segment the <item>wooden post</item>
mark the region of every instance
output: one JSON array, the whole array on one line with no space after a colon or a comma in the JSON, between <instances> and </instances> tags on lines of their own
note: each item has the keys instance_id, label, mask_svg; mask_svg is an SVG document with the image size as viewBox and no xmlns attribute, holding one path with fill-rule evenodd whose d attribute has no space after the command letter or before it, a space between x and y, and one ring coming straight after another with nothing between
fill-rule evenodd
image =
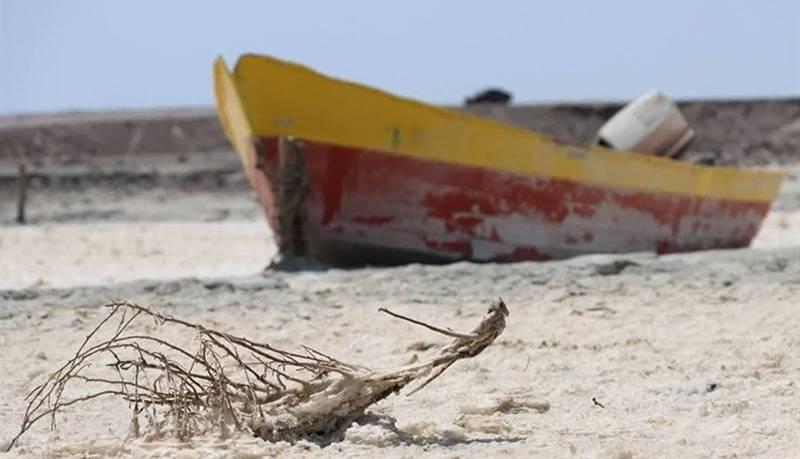
<instances>
[{"instance_id":1,"label":"wooden post","mask_svg":"<svg viewBox=\"0 0 800 459\"><path fill-rule=\"evenodd\" d=\"M308 180L302 143L290 137L280 137L279 142L280 172L278 186L278 194L279 250L285 256L306 256L305 223L305 213L306 199L308 192Z\"/></svg>"},{"instance_id":2,"label":"wooden post","mask_svg":"<svg viewBox=\"0 0 800 459\"><path fill-rule=\"evenodd\" d=\"M17 223L22 224L26 222L25 212L26 192L27 192L28 178L27 169L25 164L20 164L18 170L18 184L17 217Z\"/></svg>"}]
</instances>

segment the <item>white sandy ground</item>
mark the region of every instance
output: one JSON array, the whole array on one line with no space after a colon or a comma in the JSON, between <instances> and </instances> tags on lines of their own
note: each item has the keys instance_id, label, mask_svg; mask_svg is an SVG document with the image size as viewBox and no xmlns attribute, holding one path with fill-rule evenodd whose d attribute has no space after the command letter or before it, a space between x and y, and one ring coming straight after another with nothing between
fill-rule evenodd
<instances>
[{"instance_id":1,"label":"white sandy ground","mask_svg":"<svg viewBox=\"0 0 800 459\"><path fill-rule=\"evenodd\" d=\"M40 288L115 283L148 278L157 279L248 275L260 271L277 251L263 219L249 221L195 222L106 222L86 224L75 223L0 227L0 289ZM752 248L775 248L796 242L800 246L800 211L773 211L768 216L752 244Z\"/></svg>"},{"instance_id":2,"label":"white sandy ground","mask_svg":"<svg viewBox=\"0 0 800 459\"><path fill-rule=\"evenodd\" d=\"M16 226L0 227L0 289L14 289L34 287L65 287L78 285L115 283L145 278L162 279L194 276L201 277L225 275L234 276L251 274L263 269L276 250L266 224L263 220L249 221L197 222L106 222L86 224L46 224L39 226Z\"/></svg>"},{"instance_id":3,"label":"white sandy ground","mask_svg":"<svg viewBox=\"0 0 800 459\"><path fill-rule=\"evenodd\" d=\"M440 337L375 312L381 306L465 332L478 322L490 300L501 295L510 307L509 327L496 343L473 360L459 362L434 383L414 396L392 396L372 411L396 420L396 430L376 423L351 428L344 441L322 449L312 443L271 444L243 435L224 441L210 435L185 445L173 440L125 439L130 415L126 403L104 398L64 412L54 432L45 421L28 433L6 457L374 457L535 457L750 457L783 458L800 457L800 212L776 211L770 215L752 249L656 257L649 255L597 256L553 263L417 265L388 269L258 274L274 251L263 222L149 223L106 223L0 227L0 289L9 289L0 298L0 444L16 433L24 406L23 395L71 355L105 311L98 306L111 298L124 297L178 316L288 348L307 344L347 361L379 368L395 367L425 353L408 349L413 343L445 343ZM638 262L617 275L599 275L596 268L620 257ZM606 408L592 404L593 396Z\"/></svg>"}]
</instances>

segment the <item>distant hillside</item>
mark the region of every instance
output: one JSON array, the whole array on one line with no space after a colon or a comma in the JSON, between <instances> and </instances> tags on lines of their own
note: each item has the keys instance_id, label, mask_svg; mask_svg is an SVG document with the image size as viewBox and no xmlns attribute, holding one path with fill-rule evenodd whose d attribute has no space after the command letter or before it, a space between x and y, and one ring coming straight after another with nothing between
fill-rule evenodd
<instances>
[{"instance_id":1,"label":"distant hillside","mask_svg":"<svg viewBox=\"0 0 800 459\"><path fill-rule=\"evenodd\" d=\"M18 160L24 158L32 162L73 162L99 155L209 151L229 148L213 110L209 107L126 111L59 113L0 117L0 160ZM774 163L800 162L800 98L768 100L686 101L678 104L697 134L689 152L720 152L725 163L748 165ZM589 143L600 125L622 106L615 103L564 103L566 104L455 107L466 112L541 132L563 142L584 144Z\"/></svg>"}]
</instances>

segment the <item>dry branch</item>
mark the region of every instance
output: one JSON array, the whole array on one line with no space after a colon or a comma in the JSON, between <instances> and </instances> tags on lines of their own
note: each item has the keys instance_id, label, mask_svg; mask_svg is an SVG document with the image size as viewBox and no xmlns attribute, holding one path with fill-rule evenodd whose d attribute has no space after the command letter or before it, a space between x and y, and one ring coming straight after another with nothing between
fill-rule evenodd
<instances>
[{"instance_id":1,"label":"dry branch","mask_svg":"<svg viewBox=\"0 0 800 459\"><path fill-rule=\"evenodd\" d=\"M501 299L492 304L487 315L471 333L455 333L381 308L382 312L453 338L452 342L443 348L430 360L390 371L376 371L337 360L319 351L303 346L303 352L292 352L162 314L130 302L109 302L110 312L88 335L73 357L27 395L28 404L19 433L12 439L9 448L37 421L49 417L54 428L57 413L66 407L106 395L120 397L129 403L132 410L131 434L141 435L140 415L148 420L144 434L154 438L172 434L180 440L217 430L224 438L232 429L250 432L267 441L294 441L305 439L324 444L341 439L345 430L356 420L364 415L367 408L417 380L422 381L409 395L423 388L458 360L477 356L503 332L508 311ZM176 331L194 333L198 346L193 353L163 337ZM142 334L135 326L147 319L154 320L158 327L153 334ZM80 384L81 395L64 395L74 393L73 381ZM113 369L112 377L102 370L103 366Z\"/></svg>"}]
</instances>

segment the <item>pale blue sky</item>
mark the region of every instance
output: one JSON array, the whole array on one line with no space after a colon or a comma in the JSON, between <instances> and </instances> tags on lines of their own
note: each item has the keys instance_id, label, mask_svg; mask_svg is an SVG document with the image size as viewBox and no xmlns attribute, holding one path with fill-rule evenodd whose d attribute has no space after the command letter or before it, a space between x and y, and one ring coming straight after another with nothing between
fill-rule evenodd
<instances>
[{"instance_id":1,"label":"pale blue sky","mask_svg":"<svg viewBox=\"0 0 800 459\"><path fill-rule=\"evenodd\" d=\"M296 61L341 78L355 80L403 95L435 103L460 103L465 96L489 84L511 89L517 101L600 100L626 100L656 86L677 98L800 96L800 0L675 0L655 2L612 0L507 1L433 0L372 1L338 0L229 1L175 0L0 0L0 113L74 109L198 105L211 104L210 65L216 54L223 54L231 65L240 52L258 52Z\"/></svg>"}]
</instances>

